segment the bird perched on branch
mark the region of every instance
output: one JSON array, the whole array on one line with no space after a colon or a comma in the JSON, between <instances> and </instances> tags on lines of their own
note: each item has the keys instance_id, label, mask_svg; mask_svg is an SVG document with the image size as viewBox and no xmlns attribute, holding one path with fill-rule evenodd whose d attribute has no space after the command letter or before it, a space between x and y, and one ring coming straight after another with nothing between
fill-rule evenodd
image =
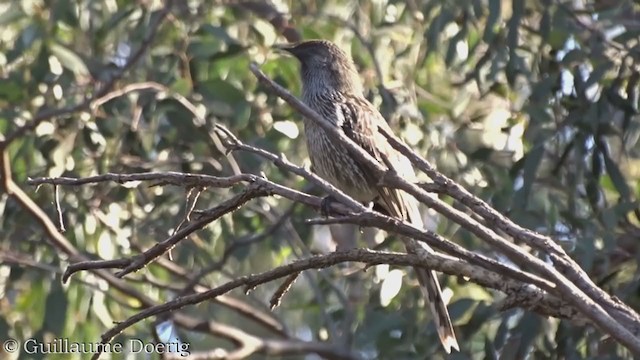
<instances>
[{"instance_id":1,"label":"bird perched on branch","mask_svg":"<svg viewBox=\"0 0 640 360\"><path fill-rule=\"evenodd\" d=\"M379 111L364 97L362 84L355 66L351 58L335 44L324 40L312 40L281 48L296 57L301 64L302 100L312 109L342 131L348 137L365 150L383 165L391 164L397 174L411 181L415 179L415 173L409 160L392 147L378 129L382 128L391 134L391 129ZM308 151L314 172L356 200L368 204L372 202L391 216L406 220L418 228L423 228L417 200L412 196L399 190L380 186L379 179L372 170L347 151L336 139L332 139L319 125L312 120L304 118L304 130ZM459 348L448 312L442 297L441 288L434 271L418 268L415 270L425 296L431 308L440 340L446 352ZM408 252L434 251L425 244L411 239L403 238Z\"/></svg>"}]
</instances>

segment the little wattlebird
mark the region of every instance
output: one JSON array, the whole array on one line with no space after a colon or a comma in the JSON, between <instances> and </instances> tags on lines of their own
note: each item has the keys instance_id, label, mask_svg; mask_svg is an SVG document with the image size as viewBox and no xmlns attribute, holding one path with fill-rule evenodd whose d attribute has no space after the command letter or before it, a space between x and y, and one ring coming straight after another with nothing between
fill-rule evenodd
<instances>
[{"instance_id":1,"label":"little wattlebird","mask_svg":"<svg viewBox=\"0 0 640 360\"><path fill-rule=\"evenodd\" d=\"M362 84L352 59L335 44L324 40L313 40L279 48L290 53L298 59L301 64L302 100L312 109L342 131L347 136L382 164L392 164L397 174L411 181L415 180L415 173L409 160L392 147L378 129L382 128L391 134L391 129L379 111L364 97ZM424 228L416 199L407 193L379 185L379 179L370 168L349 153L346 148L327 134L321 127L312 120L304 118L304 130L308 151L314 172L356 200L368 204L372 202L391 216L406 220L418 228ZM441 288L434 271L416 268L416 274L424 294L431 308L440 340L446 352L459 348L448 312L442 297ZM403 238L408 252L434 251L425 244L411 239Z\"/></svg>"}]
</instances>

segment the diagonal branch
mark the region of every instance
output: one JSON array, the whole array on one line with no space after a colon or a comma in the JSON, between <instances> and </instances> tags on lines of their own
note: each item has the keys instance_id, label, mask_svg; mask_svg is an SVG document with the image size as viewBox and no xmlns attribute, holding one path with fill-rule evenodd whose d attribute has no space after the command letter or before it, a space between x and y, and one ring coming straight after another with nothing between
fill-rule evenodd
<instances>
[{"instance_id":1,"label":"diagonal branch","mask_svg":"<svg viewBox=\"0 0 640 360\"><path fill-rule=\"evenodd\" d=\"M436 170L435 167L397 138L383 129L379 129L393 147L407 157L410 161L431 178L440 190L466 206L484 219L491 225L503 231L514 239L528 244L539 250L549 253L557 269L573 283L610 312L615 314L636 334L640 334L640 317L635 311L625 304L612 298L594 283L579 265L555 242L550 238L522 227L497 211L481 199L468 192L465 188Z\"/></svg>"},{"instance_id":2,"label":"diagonal branch","mask_svg":"<svg viewBox=\"0 0 640 360\"><path fill-rule=\"evenodd\" d=\"M535 285L549 292L554 292L555 285L534 275L517 270L484 256L467 250L460 246L447 240L435 233L424 229L418 229L406 222L385 216L366 209L355 215L344 219L351 219L350 223L381 228L388 231L405 235L414 234L410 237L426 242L433 247L470 262L496 272L504 274L514 279ZM314 183L330 194L341 194L343 193L316 175L294 164L283 158L264 150L243 143L220 125L216 127L232 139L228 145L232 150L241 150L255 154L272 162L284 170L297 174ZM346 195L335 198L347 201L346 205L352 205L357 209L364 208L361 204ZM462 216L467 217L462 212L455 210ZM387 224L386 228L380 224Z\"/></svg>"},{"instance_id":3,"label":"diagonal branch","mask_svg":"<svg viewBox=\"0 0 640 360\"><path fill-rule=\"evenodd\" d=\"M314 268L330 266L336 261L362 261L373 264L389 260L391 264L425 266L447 273L466 277L486 287L498 289L506 293L509 297L505 301L505 307L522 306L542 314L581 321L582 317L575 308L537 289L525 284L533 283L544 289L553 285L523 272L516 271L516 275L507 271L500 271L504 265L495 263L498 268L487 266L484 262L479 262L480 266L469 260L465 261L438 254L431 256L415 255L405 263L395 262L383 256L382 260L375 260L365 258L361 260L362 253L355 252L340 260L319 260L313 257L311 265L305 265L305 259L295 263L293 270L289 267L274 269L267 278L247 277L235 280L223 286L232 286L220 293L220 287L198 294L185 296L163 305L145 304L147 309L131 318L126 324L130 325L145 318L219 296L234 288L242 286L252 287L276 278L281 278L308 268ZM127 181L138 182L144 180L183 186L213 186L228 187L245 182L264 191L263 196L272 193L318 208L321 206L321 199L276 184L255 175L245 174L224 178L211 176L173 173L141 173L128 175L110 174L83 179L61 178L44 178L28 180L32 185L53 184L57 186L66 185L72 186L82 184L109 181L120 183ZM350 210L334 203L331 210L356 224L364 226L374 226L418 239L432 241L431 237L439 235L415 228L405 222L370 211L354 215ZM459 248L470 255L462 258L471 258L481 256ZM215 208L200 214L216 213ZM202 298L203 294L215 294L208 298ZM293 165L282 161L281 166ZM369 250L358 250L368 254Z\"/></svg>"},{"instance_id":4,"label":"diagonal branch","mask_svg":"<svg viewBox=\"0 0 640 360\"><path fill-rule=\"evenodd\" d=\"M69 265L65 272L62 280L64 282L77 271L91 269L118 268L123 269L115 274L116 277L121 278L130 273L138 270L150 263L171 249L180 241L184 239L192 233L203 228L210 223L218 219L224 215L237 209L253 198L259 197L267 195L265 189L254 183L250 185L241 193L225 201L219 205L202 213L198 219L190 223L166 239L157 243L147 250L131 258L127 258L114 260L103 260L82 262Z\"/></svg>"},{"instance_id":5,"label":"diagonal branch","mask_svg":"<svg viewBox=\"0 0 640 360\"><path fill-rule=\"evenodd\" d=\"M391 174L367 152L358 146L344 134L282 87L270 79L260 70L256 64L252 63L249 67L260 83L268 88L306 118L317 123L331 137L346 147L350 153L378 173L379 177L392 176L394 185L412 194L422 202L468 229L485 241L503 251L507 256L516 258L526 262L533 269L554 283L557 287L559 295L575 306L599 328L613 337L635 353L640 353L640 339L614 318L580 288L556 269L502 238L493 231L443 202L428 195L424 190L400 177ZM518 229L508 225L504 227L511 233L519 233L524 242L531 245L540 243L539 239L545 237L528 230ZM600 303L605 303L612 308L618 307L609 299L603 296L598 298ZM579 276L580 284L586 284L591 290L596 286L588 286L590 281L585 280L583 276ZM596 290L592 290L588 293L602 294ZM619 318L624 322L629 317ZM567 255L569 262L575 264ZM554 260L564 258L556 256ZM552 255L556 252L551 250Z\"/></svg>"}]
</instances>

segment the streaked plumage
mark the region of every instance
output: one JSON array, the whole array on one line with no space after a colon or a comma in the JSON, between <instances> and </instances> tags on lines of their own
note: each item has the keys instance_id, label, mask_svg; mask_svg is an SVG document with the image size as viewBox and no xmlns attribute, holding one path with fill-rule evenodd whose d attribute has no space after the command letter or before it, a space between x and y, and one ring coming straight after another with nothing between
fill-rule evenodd
<instances>
[{"instance_id":1,"label":"streaked plumage","mask_svg":"<svg viewBox=\"0 0 640 360\"><path fill-rule=\"evenodd\" d=\"M343 131L350 138L384 165L383 156L387 158L399 175L409 180L415 180L415 174L410 161L390 146L382 134L378 131L379 127L391 132L390 127L380 113L364 96L361 82L353 62L344 52L331 42L322 40L314 40L301 43L285 49L299 59L301 66L301 74L303 87L302 98L306 104ZM314 172L355 199L364 203L376 202L392 216L408 220L415 226L422 228L423 226L416 199L404 192L379 186L378 179L367 167L355 160L343 146L330 138L321 127L311 120L304 119L304 130L309 154ZM459 349L455 335L436 275L432 270L416 269L418 279L432 310L441 342L448 354L452 348ZM433 251L426 244L410 239L403 239L408 252Z\"/></svg>"}]
</instances>

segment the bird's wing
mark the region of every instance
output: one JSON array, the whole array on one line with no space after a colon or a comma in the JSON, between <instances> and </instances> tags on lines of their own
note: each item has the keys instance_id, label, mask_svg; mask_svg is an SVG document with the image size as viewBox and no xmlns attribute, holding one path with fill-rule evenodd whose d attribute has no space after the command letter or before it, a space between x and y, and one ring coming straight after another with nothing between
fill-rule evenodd
<instances>
[{"instance_id":1,"label":"bird's wing","mask_svg":"<svg viewBox=\"0 0 640 360\"><path fill-rule=\"evenodd\" d=\"M384 158L388 159L388 164L393 166L393 170L400 176L411 181L415 179L415 173L409 160L389 145L386 139L378 129L380 127L392 134L392 131L386 121L376 108L368 101L360 97L346 97L344 101L339 104L340 110L343 120L341 125L344 132L347 136L383 165L388 165ZM362 170L372 182L372 186L378 187L379 197L378 201L391 216L409 220L415 225L421 227L422 223L418 209L413 198L409 199L405 193L396 189L381 187L378 183L380 179L373 175L373 171L363 166Z\"/></svg>"}]
</instances>

